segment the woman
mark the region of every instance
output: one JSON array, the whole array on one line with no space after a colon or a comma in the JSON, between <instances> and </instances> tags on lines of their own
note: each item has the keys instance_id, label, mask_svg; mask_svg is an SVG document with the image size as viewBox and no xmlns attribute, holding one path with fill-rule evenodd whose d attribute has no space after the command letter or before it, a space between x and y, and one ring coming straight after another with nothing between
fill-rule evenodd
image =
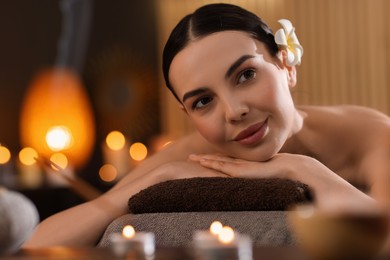
<instances>
[{"instance_id":1,"label":"woman","mask_svg":"<svg viewBox=\"0 0 390 260\"><path fill-rule=\"evenodd\" d=\"M79 246L95 244L108 224L117 217L126 213L128 198L145 188L162 181L182 178L219 176L228 177L262 178L277 177L301 181L309 185L314 192L316 207L326 210L350 210L375 208L379 205L389 208L390 162L390 122L389 117L371 109L354 106L321 107L315 106L295 107L290 92L295 87L297 79L295 66L299 64L303 51L288 21L282 20L283 29L274 35L265 23L255 15L239 7L226 4L213 4L204 6L184 18L173 31L164 49L163 68L166 83L179 102L180 107L194 124L197 132L178 140L159 153L151 157L123 179L111 190L95 200L54 215L41 223L25 247L35 247L56 245ZM364 187L367 194L356 188L351 183Z\"/></svg>"}]
</instances>

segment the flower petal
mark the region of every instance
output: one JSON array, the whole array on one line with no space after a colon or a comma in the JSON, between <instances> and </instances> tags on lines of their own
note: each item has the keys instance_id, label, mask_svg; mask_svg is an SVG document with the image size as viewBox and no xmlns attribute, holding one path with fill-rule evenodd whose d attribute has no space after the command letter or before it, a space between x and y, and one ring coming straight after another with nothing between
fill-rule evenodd
<instances>
[{"instance_id":1,"label":"flower petal","mask_svg":"<svg viewBox=\"0 0 390 260\"><path fill-rule=\"evenodd\" d=\"M279 47L287 50L286 64L290 66L300 65L301 61L301 58L303 54L303 48L300 44L298 39L295 33L295 29L290 21L286 19L280 19L278 22L282 25L283 29L279 29L275 34L275 41L279 46Z\"/></svg>"},{"instance_id":2,"label":"flower petal","mask_svg":"<svg viewBox=\"0 0 390 260\"><path fill-rule=\"evenodd\" d=\"M277 21L282 25L282 26L286 34L289 35L294 29L294 27L293 27L291 22L289 20L285 19L281 19Z\"/></svg>"},{"instance_id":3,"label":"flower petal","mask_svg":"<svg viewBox=\"0 0 390 260\"><path fill-rule=\"evenodd\" d=\"M275 42L279 45L285 46L286 47L288 46L287 42L287 38L285 33L283 29L278 29L280 30L276 31L274 38L275 38Z\"/></svg>"},{"instance_id":4,"label":"flower petal","mask_svg":"<svg viewBox=\"0 0 390 260\"><path fill-rule=\"evenodd\" d=\"M294 53L293 53L289 50L287 50L287 55L286 64L289 66L295 66L295 57Z\"/></svg>"},{"instance_id":5,"label":"flower petal","mask_svg":"<svg viewBox=\"0 0 390 260\"><path fill-rule=\"evenodd\" d=\"M287 40L289 44L298 44L298 45L300 44L298 39L294 31L292 34L291 32L288 36Z\"/></svg>"}]
</instances>

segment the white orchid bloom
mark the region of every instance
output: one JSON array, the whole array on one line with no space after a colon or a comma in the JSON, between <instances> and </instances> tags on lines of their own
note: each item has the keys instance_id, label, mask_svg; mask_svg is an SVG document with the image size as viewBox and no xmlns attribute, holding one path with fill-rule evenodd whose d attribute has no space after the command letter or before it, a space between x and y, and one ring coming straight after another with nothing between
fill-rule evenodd
<instances>
[{"instance_id":1,"label":"white orchid bloom","mask_svg":"<svg viewBox=\"0 0 390 260\"><path fill-rule=\"evenodd\" d=\"M295 66L301 64L301 58L303 54L303 47L301 46L295 33L295 29L290 21L286 19L282 19L278 21L282 26L283 28L276 31L275 36L275 41L279 46L287 51L287 59L286 63L290 66Z\"/></svg>"}]
</instances>

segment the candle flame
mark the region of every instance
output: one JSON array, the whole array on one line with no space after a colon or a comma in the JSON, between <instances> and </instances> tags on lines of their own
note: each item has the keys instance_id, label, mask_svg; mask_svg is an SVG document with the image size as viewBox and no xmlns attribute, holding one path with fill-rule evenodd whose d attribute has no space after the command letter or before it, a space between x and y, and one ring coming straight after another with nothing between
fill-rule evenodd
<instances>
[{"instance_id":1,"label":"candle flame","mask_svg":"<svg viewBox=\"0 0 390 260\"><path fill-rule=\"evenodd\" d=\"M210 226L210 232L214 235L218 235L221 231L223 228L223 227L222 223L218 221L214 221Z\"/></svg>"},{"instance_id":2,"label":"candle flame","mask_svg":"<svg viewBox=\"0 0 390 260\"><path fill-rule=\"evenodd\" d=\"M63 126L54 126L49 129L46 134L46 140L47 144L52 151L60 151L69 148L71 145L72 140L72 136L70 131L67 127Z\"/></svg>"},{"instance_id":3,"label":"candle flame","mask_svg":"<svg viewBox=\"0 0 390 260\"><path fill-rule=\"evenodd\" d=\"M135 236L135 228L134 230L133 226L129 225L127 225L123 228L122 233L122 235L126 238L131 238Z\"/></svg>"},{"instance_id":4,"label":"candle flame","mask_svg":"<svg viewBox=\"0 0 390 260\"><path fill-rule=\"evenodd\" d=\"M218 237L219 241L226 244L227 243L229 243L233 241L235 236L234 232L232 228L228 226L224 226L218 235Z\"/></svg>"}]
</instances>

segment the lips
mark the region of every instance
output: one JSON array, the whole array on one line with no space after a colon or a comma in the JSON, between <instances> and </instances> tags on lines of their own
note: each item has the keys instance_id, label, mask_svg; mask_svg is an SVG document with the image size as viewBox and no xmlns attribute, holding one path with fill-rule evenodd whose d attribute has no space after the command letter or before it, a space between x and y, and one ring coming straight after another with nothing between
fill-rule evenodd
<instances>
[{"instance_id":1,"label":"lips","mask_svg":"<svg viewBox=\"0 0 390 260\"><path fill-rule=\"evenodd\" d=\"M256 143L260 141L264 136L266 132L268 124L267 125L268 119L268 117L265 121L252 125L247 128L239 133L234 139L234 141L236 141L244 145L251 145Z\"/></svg>"}]
</instances>

